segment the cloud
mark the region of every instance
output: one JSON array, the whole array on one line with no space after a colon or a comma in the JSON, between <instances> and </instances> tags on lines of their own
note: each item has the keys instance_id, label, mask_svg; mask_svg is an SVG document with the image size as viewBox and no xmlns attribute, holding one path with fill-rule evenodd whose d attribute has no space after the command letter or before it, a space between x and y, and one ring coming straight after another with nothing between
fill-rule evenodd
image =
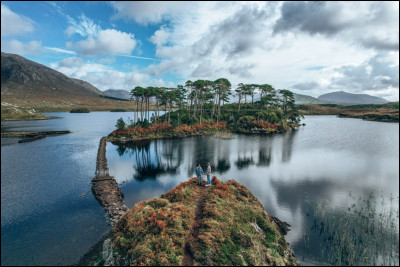
<instances>
[{"instance_id":1,"label":"cloud","mask_svg":"<svg viewBox=\"0 0 400 267\"><path fill-rule=\"evenodd\" d=\"M69 54L73 54L73 55L77 53L73 51L72 51L59 48L53 47L45 47L45 48L54 52L61 53Z\"/></svg>"},{"instance_id":2,"label":"cloud","mask_svg":"<svg viewBox=\"0 0 400 267\"><path fill-rule=\"evenodd\" d=\"M273 28L274 34L283 33L304 33L312 35L319 34L329 37L334 37L351 42L356 45L360 45L366 48L371 48L377 50L385 50L398 51L399 47L399 39L398 22L399 18L398 11L398 3L392 2L384 2L380 3L370 2L302 2L283 2L281 9L281 16L276 22Z\"/></svg>"},{"instance_id":3,"label":"cloud","mask_svg":"<svg viewBox=\"0 0 400 267\"><path fill-rule=\"evenodd\" d=\"M344 5L340 3L314 2L307 2L297 1L295 2L284 2L281 9L281 18L276 23L274 27L274 33L284 32L286 31L297 30L313 34L319 33L328 34L334 34L349 26L354 18L344 18L341 15Z\"/></svg>"},{"instance_id":4,"label":"cloud","mask_svg":"<svg viewBox=\"0 0 400 267\"><path fill-rule=\"evenodd\" d=\"M91 62L85 62L81 57L69 57L57 62L51 63L50 67L63 73L68 76L86 81L97 87L101 90L106 90L111 88L116 89L121 89L130 90L136 86L168 86L170 87L175 86L171 83L166 82L161 79L154 79L147 73L134 67L132 68L130 72L122 72L114 70L111 66L107 66L102 64Z\"/></svg>"},{"instance_id":5,"label":"cloud","mask_svg":"<svg viewBox=\"0 0 400 267\"><path fill-rule=\"evenodd\" d=\"M265 26L264 23L270 13L269 9L245 6L234 14L221 22L211 26L206 34L198 41L193 45L193 52L200 56L211 55L209 54L216 53L225 56L229 58L234 57L239 57L251 53L257 47L263 47L264 43Z\"/></svg>"},{"instance_id":6,"label":"cloud","mask_svg":"<svg viewBox=\"0 0 400 267\"><path fill-rule=\"evenodd\" d=\"M316 88L320 87L319 83L315 82L302 82L304 83L299 83L292 86L295 89L302 91L309 91Z\"/></svg>"},{"instance_id":7,"label":"cloud","mask_svg":"<svg viewBox=\"0 0 400 267\"><path fill-rule=\"evenodd\" d=\"M90 36L85 40L74 43L67 43L67 48L77 50L79 54L86 56L100 56L105 55L126 54L130 54L136 46L136 41L133 34L123 32L113 29L108 29L99 31L96 37Z\"/></svg>"},{"instance_id":8,"label":"cloud","mask_svg":"<svg viewBox=\"0 0 400 267\"><path fill-rule=\"evenodd\" d=\"M294 90L307 91L308 93L313 92L315 96L325 93L328 91L344 91L352 93L366 93L371 95L383 97L392 101L398 101L399 91L399 62L394 58L397 58L394 52L380 52L358 64L347 64L338 66L334 66L330 68L321 70L317 76L321 78L315 81L311 81L294 84L292 87Z\"/></svg>"},{"instance_id":9,"label":"cloud","mask_svg":"<svg viewBox=\"0 0 400 267\"><path fill-rule=\"evenodd\" d=\"M101 27L95 23L94 22L94 21L88 18L82 13L80 17L79 16L80 21L77 21L68 15L66 15L62 13L66 18L70 26L65 30L65 33L69 36L71 36L76 33L77 34L81 35L82 37L95 36L101 31Z\"/></svg>"},{"instance_id":10,"label":"cloud","mask_svg":"<svg viewBox=\"0 0 400 267\"><path fill-rule=\"evenodd\" d=\"M167 31L165 26L161 26L161 28L154 33L150 38L149 40L157 46L160 46L165 44L166 43L167 43L169 35L170 35L168 31Z\"/></svg>"},{"instance_id":11,"label":"cloud","mask_svg":"<svg viewBox=\"0 0 400 267\"><path fill-rule=\"evenodd\" d=\"M399 50L399 41L398 43L399 38L398 31L397 34L397 38L396 35L383 37L372 36L361 38L361 42L364 47L370 48L378 50L397 51Z\"/></svg>"},{"instance_id":12,"label":"cloud","mask_svg":"<svg viewBox=\"0 0 400 267\"><path fill-rule=\"evenodd\" d=\"M2 3L1 6L1 36L22 35L29 33L34 31L34 21L29 18L22 15L17 14L10 10L7 6Z\"/></svg>"},{"instance_id":13,"label":"cloud","mask_svg":"<svg viewBox=\"0 0 400 267\"><path fill-rule=\"evenodd\" d=\"M118 19L122 18L129 19L134 19L138 23L145 25L149 23L157 23L161 22L164 18L171 18L171 16L176 16L193 4L193 3L182 2L160 1L138 1L130 2L120 1L115 1L110 3L114 9L117 13L111 18Z\"/></svg>"},{"instance_id":14,"label":"cloud","mask_svg":"<svg viewBox=\"0 0 400 267\"><path fill-rule=\"evenodd\" d=\"M14 40L10 40L2 41L1 44L2 50L6 52L13 53L21 55L35 55L40 53L43 49L42 45L40 41L31 41L27 43L25 43L12 39Z\"/></svg>"},{"instance_id":15,"label":"cloud","mask_svg":"<svg viewBox=\"0 0 400 267\"><path fill-rule=\"evenodd\" d=\"M349 91L358 93L367 90L371 92L377 92L389 89L391 88L398 91L399 83L399 64L395 62L391 53L385 53L381 52L358 65L347 65L333 68L334 71L340 74L332 78L330 88L335 89L346 89Z\"/></svg>"},{"instance_id":16,"label":"cloud","mask_svg":"<svg viewBox=\"0 0 400 267\"><path fill-rule=\"evenodd\" d=\"M250 69L257 65L252 62L244 62L246 57L253 54L258 49L268 48L266 38L270 33L270 27L266 26L273 21L273 15L276 4L266 4L252 3L248 5L243 5L239 3L233 3L229 6L213 2L207 2L180 14L179 19L173 20L173 24L168 27L164 25L159 28L150 39L156 46L156 55L161 58L168 59L160 64L148 66L149 73L160 76L167 72L173 72L178 75L189 79L200 78L220 78L216 75L224 76L251 77Z\"/></svg>"}]
</instances>

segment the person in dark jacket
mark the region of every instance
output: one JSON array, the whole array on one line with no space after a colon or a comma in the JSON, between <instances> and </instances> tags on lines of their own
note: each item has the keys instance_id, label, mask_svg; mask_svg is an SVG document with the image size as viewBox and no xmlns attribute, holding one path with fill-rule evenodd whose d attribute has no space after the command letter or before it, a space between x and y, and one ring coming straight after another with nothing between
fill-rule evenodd
<instances>
[{"instance_id":1,"label":"person in dark jacket","mask_svg":"<svg viewBox=\"0 0 400 267\"><path fill-rule=\"evenodd\" d=\"M198 184L201 185L202 183L202 181L203 169L202 169L200 164L199 163L195 171L198 181Z\"/></svg>"}]
</instances>

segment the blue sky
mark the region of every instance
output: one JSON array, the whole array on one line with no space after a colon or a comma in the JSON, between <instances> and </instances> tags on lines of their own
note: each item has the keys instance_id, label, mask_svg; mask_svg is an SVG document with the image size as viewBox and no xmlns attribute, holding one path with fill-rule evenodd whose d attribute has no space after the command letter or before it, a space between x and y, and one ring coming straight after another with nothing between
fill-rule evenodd
<instances>
[{"instance_id":1,"label":"blue sky","mask_svg":"<svg viewBox=\"0 0 400 267\"><path fill-rule=\"evenodd\" d=\"M206 2L25 2L1 1L1 48L3 52L15 53L55 69L69 76L90 82L101 90L114 89L129 90L136 86L162 86L173 87L188 80L228 78L235 88L238 83L268 83L279 89L286 88L295 92L315 96L341 90L353 93L366 93L395 101L399 99L399 2Z\"/></svg>"}]
</instances>

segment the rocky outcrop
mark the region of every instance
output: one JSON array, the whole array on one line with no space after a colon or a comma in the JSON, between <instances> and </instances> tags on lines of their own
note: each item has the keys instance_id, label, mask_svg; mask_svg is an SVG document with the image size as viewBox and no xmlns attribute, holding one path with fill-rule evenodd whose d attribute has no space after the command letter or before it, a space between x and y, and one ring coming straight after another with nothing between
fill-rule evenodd
<instances>
[{"instance_id":1,"label":"rocky outcrop","mask_svg":"<svg viewBox=\"0 0 400 267\"><path fill-rule=\"evenodd\" d=\"M118 186L118 184L114 178L114 177L109 175L109 170L107 165L106 152L106 139L102 138L100 141L96 165L96 176L92 180L92 191L94 195L97 200L103 207L106 211L108 213L111 225L115 225L120 219L128 210L128 209L124 202L124 196L122 190Z\"/></svg>"}]
</instances>

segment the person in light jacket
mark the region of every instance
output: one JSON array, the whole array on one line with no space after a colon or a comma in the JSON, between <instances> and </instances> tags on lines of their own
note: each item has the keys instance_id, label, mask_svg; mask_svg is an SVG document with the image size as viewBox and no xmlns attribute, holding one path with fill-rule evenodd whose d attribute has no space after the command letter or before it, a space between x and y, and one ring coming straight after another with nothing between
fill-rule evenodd
<instances>
[{"instance_id":1,"label":"person in light jacket","mask_svg":"<svg viewBox=\"0 0 400 267\"><path fill-rule=\"evenodd\" d=\"M195 171L195 172L197 176L199 186L200 184L201 186L202 182L203 169L202 169L200 164L199 163Z\"/></svg>"},{"instance_id":2,"label":"person in light jacket","mask_svg":"<svg viewBox=\"0 0 400 267\"><path fill-rule=\"evenodd\" d=\"M207 168L206 172L207 178L207 184L204 186L210 186L211 184L211 168L210 163L207 163Z\"/></svg>"}]
</instances>

